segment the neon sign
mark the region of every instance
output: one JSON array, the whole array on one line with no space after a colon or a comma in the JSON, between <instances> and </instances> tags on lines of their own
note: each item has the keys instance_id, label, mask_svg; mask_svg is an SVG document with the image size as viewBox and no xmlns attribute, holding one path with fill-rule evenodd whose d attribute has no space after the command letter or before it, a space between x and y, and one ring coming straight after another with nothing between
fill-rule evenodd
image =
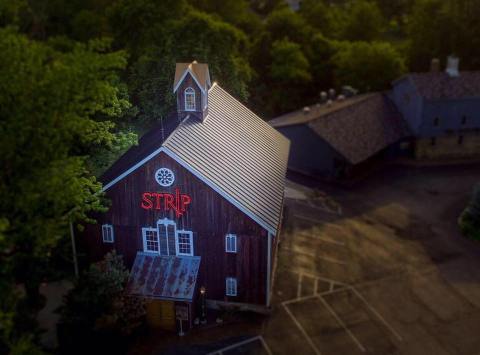
<instances>
[{"instance_id":1,"label":"neon sign","mask_svg":"<svg viewBox=\"0 0 480 355\"><path fill-rule=\"evenodd\" d=\"M177 218L183 215L186 211L186 207L190 204L192 200L189 195L180 193L179 189L175 189L175 193L155 192L144 192L142 195L141 207L146 210L151 210L151 209L167 211L174 210Z\"/></svg>"}]
</instances>

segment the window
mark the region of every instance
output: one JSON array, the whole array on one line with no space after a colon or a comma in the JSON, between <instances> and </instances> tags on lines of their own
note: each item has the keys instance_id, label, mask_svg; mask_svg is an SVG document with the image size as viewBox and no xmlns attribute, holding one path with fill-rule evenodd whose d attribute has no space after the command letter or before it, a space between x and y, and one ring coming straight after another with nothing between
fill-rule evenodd
<instances>
[{"instance_id":1,"label":"window","mask_svg":"<svg viewBox=\"0 0 480 355\"><path fill-rule=\"evenodd\" d=\"M157 221L157 228L147 227L142 228L143 242L143 248L145 252L157 253L161 255L173 255L194 256L193 234L192 231L182 230L177 230L175 221L165 218Z\"/></svg>"},{"instance_id":2,"label":"window","mask_svg":"<svg viewBox=\"0 0 480 355\"><path fill-rule=\"evenodd\" d=\"M157 229L153 228L142 228L143 239L144 247L144 251L147 252L159 253L160 249L158 233Z\"/></svg>"},{"instance_id":3,"label":"window","mask_svg":"<svg viewBox=\"0 0 480 355\"><path fill-rule=\"evenodd\" d=\"M435 117L434 120L434 126L439 126L440 121L439 117Z\"/></svg>"},{"instance_id":4,"label":"window","mask_svg":"<svg viewBox=\"0 0 480 355\"><path fill-rule=\"evenodd\" d=\"M229 296L237 296L237 279L232 277L227 277L226 280L226 295Z\"/></svg>"},{"instance_id":5,"label":"window","mask_svg":"<svg viewBox=\"0 0 480 355\"><path fill-rule=\"evenodd\" d=\"M435 146L436 144L436 138L434 137L432 137L430 142L431 146Z\"/></svg>"},{"instance_id":6,"label":"window","mask_svg":"<svg viewBox=\"0 0 480 355\"><path fill-rule=\"evenodd\" d=\"M461 135L459 135L458 138L458 144L461 145L463 144L464 137Z\"/></svg>"},{"instance_id":7,"label":"window","mask_svg":"<svg viewBox=\"0 0 480 355\"><path fill-rule=\"evenodd\" d=\"M176 223L173 221L166 218L164 219L158 220L157 224L160 246L160 255L176 255L176 240L175 242L176 234Z\"/></svg>"},{"instance_id":8,"label":"window","mask_svg":"<svg viewBox=\"0 0 480 355\"><path fill-rule=\"evenodd\" d=\"M179 230L177 232L176 247L176 251L177 255L192 256L193 256L193 234L191 231Z\"/></svg>"},{"instance_id":9,"label":"window","mask_svg":"<svg viewBox=\"0 0 480 355\"><path fill-rule=\"evenodd\" d=\"M106 243L113 243L114 241L113 226L109 224L105 224L103 225L102 226L102 234L103 242Z\"/></svg>"},{"instance_id":10,"label":"window","mask_svg":"<svg viewBox=\"0 0 480 355\"><path fill-rule=\"evenodd\" d=\"M237 251L237 236L234 234L227 234L225 240L225 251L229 253L236 253Z\"/></svg>"},{"instance_id":11,"label":"window","mask_svg":"<svg viewBox=\"0 0 480 355\"><path fill-rule=\"evenodd\" d=\"M185 90L184 97L185 95L185 111L195 111L195 92L193 88L189 87Z\"/></svg>"},{"instance_id":12,"label":"window","mask_svg":"<svg viewBox=\"0 0 480 355\"><path fill-rule=\"evenodd\" d=\"M464 125L465 125L467 121L467 117L465 115L463 116L462 117L461 124Z\"/></svg>"}]
</instances>

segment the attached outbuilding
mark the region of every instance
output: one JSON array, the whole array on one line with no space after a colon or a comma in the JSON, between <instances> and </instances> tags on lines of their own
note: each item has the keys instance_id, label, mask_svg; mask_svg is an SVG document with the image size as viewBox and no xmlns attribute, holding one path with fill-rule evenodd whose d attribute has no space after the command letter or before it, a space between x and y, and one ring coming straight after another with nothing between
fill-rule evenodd
<instances>
[{"instance_id":1,"label":"attached outbuilding","mask_svg":"<svg viewBox=\"0 0 480 355\"><path fill-rule=\"evenodd\" d=\"M400 147L400 143L409 136L409 131L400 113L387 95L383 93L372 93L310 106L278 117L270 121L271 125L291 140L291 148L289 162L289 169L300 173L328 178L336 178L348 176L365 168L378 157L391 154Z\"/></svg>"}]
</instances>

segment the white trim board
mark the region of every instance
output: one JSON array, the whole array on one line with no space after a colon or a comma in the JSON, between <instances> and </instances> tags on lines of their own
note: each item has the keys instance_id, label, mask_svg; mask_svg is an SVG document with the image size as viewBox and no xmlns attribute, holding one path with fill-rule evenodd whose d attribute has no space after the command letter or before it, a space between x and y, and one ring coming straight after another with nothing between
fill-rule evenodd
<instances>
[{"instance_id":1,"label":"white trim board","mask_svg":"<svg viewBox=\"0 0 480 355\"><path fill-rule=\"evenodd\" d=\"M190 73L190 74L204 95L206 93L204 88L201 86L193 72L190 68L187 68L184 72L179 80L173 90L174 94L176 92L188 73Z\"/></svg>"},{"instance_id":2,"label":"white trim board","mask_svg":"<svg viewBox=\"0 0 480 355\"><path fill-rule=\"evenodd\" d=\"M166 147L162 146L137 163L104 186L101 190L104 192L121 180L139 168L147 162L162 152L166 154L202 181L245 214L253 220L268 232L276 236L275 230L270 227L256 216L252 212L248 210L237 201L212 182L205 177L199 172L188 164L176 154Z\"/></svg>"}]
</instances>

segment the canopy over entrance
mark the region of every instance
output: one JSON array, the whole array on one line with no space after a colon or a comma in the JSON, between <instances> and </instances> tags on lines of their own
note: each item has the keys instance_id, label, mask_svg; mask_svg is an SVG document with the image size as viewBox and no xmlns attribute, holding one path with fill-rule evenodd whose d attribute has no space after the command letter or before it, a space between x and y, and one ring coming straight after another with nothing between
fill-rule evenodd
<instances>
[{"instance_id":1,"label":"canopy over entrance","mask_svg":"<svg viewBox=\"0 0 480 355\"><path fill-rule=\"evenodd\" d=\"M141 252L137 252L133 267L132 268L127 288L129 293L152 299L170 300L177 301L192 301L194 294L195 288L201 257L197 256L167 256Z\"/></svg>"}]
</instances>

